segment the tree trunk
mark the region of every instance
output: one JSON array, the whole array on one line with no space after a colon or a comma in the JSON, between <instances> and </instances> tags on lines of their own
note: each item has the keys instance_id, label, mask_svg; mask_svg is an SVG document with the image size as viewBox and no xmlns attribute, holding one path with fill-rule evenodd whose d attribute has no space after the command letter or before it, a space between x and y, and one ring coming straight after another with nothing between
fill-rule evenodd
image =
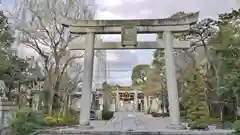
<instances>
[{"instance_id":1,"label":"tree trunk","mask_svg":"<svg viewBox=\"0 0 240 135\"><path fill-rule=\"evenodd\" d=\"M150 96L146 96L146 100L145 98L146 102L145 100L147 106L145 108L145 112L146 114L150 114L151 112L152 102L150 102L151 98L150 100Z\"/></svg>"},{"instance_id":2,"label":"tree trunk","mask_svg":"<svg viewBox=\"0 0 240 135\"><path fill-rule=\"evenodd\" d=\"M53 104L54 96L54 92L52 88L49 93L49 97L48 106L48 113L51 117L53 110Z\"/></svg>"},{"instance_id":3,"label":"tree trunk","mask_svg":"<svg viewBox=\"0 0 240 135\"><path fill-rule=\"evenodd\" d=\"M152 102L148 101L149 102L151 102L147 104L149 104L149 106L147 114L151 114L152 112Z\"/></svg>"},{"instance_id":4,"label":"tree trunk","mask_svg":"<svg viewBox=\"0 0 240 135\"><path fill-rule=\"evenodd\" d=\"M35 102L34 105L35 103L35 108L34 109L38 110L40 106L41 102L40 95L38 94L33 98L35 98Z\"/></svg>"},{"instance_id":5,"label":"tree trunk","mask_svg":"<svg viewBox=\"0 0 240 135\"><path fill-rule=\"evenodd\" d=\"M17 101L18 107L20 110L21 106L21 98L22 94L21 89L21 85L19 81L18 84L18 88Z\"/></svg>"},{"instance_id":6,"label":"tree trunk","mask_svg":"<svg viewBox=\"0 0 240 135\"><path fill-rule=\"evenodd\" d=\"M239 98L236 92L235 91L236 99L236 120L238 120L240 110L239 112L240 109L239 108Z\"/></svg>"},{"instance_id":7,"label":"tree trunk","mask_svg":"<svg viewBox=\"0 0 240 135\"><path fill-rule=\"evenodd\" d=\"M166 113L169 113L169 105L168 98L166 98L165 101L164 108L166 108Z\"/></svg>"},{"instance_id":8,"label":"tree trunk","mask_svg":"<svg viewBox=\"0 0 240 135\"><path fill-rule=\"evenodd\" d=\"M14 99L12 99L12 95L11 90L12 92L13 87L14 86L10 85L8 87L8 92L6 92L6 96L10 102L11 101Z\"/></svg>"},{"instance_id":9,"label":"tree trunk","mask_svg":"<svg viewBox=\"0 0 240 135\"><path fill-rule=\"evenodd\" d=\"M223 121L223 110L224 106L220 106L220 119L222 123Z\"/></svg>"},{"instance_id":10,"label":"tree trunk","mask_svg":"<svg viewBox=\"0 0 240 135\"><path fill-rule=\"evenodd\" d=\"M111 104L111 97L109 92L105 92L103 96L103 111L107 111L105 112L109 111L109 108Z\"/></svg>"},{"instance_id":11,"label":"tree trunk","mask_svg":"<svg viewBox=\"0 0 240 135\"><path fill-rule=\"evenodd\" d=\"M92 95L92 101L91 108L92 110L96 110L95 103L96 105L96 99L95 101L96 97L94 92Z\"/></svg>"},{"instance_id":12,"label":"tree trunk","mask_svg":"<svg viewBox=\"0 0 240 135\"><path fill-rule=\"evenodd\" d=\"M147 115L148 109L148 96L144 95L144 111Z\"/></svg>"},{"instance_id":13,"label":"tree trunk","mask_svg":"<svg viewBox=\"0 0 240 135\"><path fill-rule=\"evenodd\" d=\"M69 99L69 95L65 95L63 106L62 109L63 107L63 112L62 116L65 117L66 117L67 113L67 112L69 109L68 110Z\"/></svg>"},{"instance_id":14,"label":"tree trunk","mask_svg":"<svg viewBox=\"0 0 240 135\"><path fill-rule=\"evenodd\" d=\"M162 96L162 102L160 106L163 114L165 111L165 98L163 93ZM164 93L164 90L163 91Z\"/></svg>"}]
</instances>

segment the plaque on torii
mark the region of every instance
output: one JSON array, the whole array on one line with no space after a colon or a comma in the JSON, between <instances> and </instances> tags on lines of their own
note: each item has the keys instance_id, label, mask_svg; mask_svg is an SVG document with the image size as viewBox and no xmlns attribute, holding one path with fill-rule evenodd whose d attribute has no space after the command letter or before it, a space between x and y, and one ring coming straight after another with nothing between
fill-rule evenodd
<instances>
[{"instance_id":1,"label":"plaque on torii","mask_svg":"<svg viewBox=\"0 0 240 135\"><path fill-rule=\"evenodd\" d=\"M134 46L136 47L138 43L137 40L137 29L136 25L123 25L121 28L121 43L123 47L128 46Z\"/></svg>"}]
</instances>

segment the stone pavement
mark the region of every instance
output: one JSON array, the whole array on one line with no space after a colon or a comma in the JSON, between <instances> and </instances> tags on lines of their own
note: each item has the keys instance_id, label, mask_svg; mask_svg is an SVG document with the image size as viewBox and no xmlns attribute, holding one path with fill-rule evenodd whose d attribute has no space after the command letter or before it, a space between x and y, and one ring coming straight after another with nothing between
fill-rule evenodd
<instances>
[{"instance_id":1,"label":"stone pavement","mask_svg":"<svg viewBox=\"0 0 240 135\"><path fill-rule=\"evenodd\" d=\"M146 131L150 130L152 131L158 129L166 129L167 125L170 124L169 118L163 118L158 120L153 118L151 115L144 115L143 113L125 112L117 112L116 114L115 112L114 118L106 124L103 128L103 130L107 131L111 130L112 131Z\"/></svg>"},{"instance_id":2,"label":"stone pavement","mask_svg":"<svg viewBox=\"0 0 240 135\"><path fill-rule=\"evenodd\" d=\"M46 130L34 135L89 135L140 135L231 135L232 130L221 130L205 131L201 131L179 130L173 130L165 128L170 124L170 119L168 118L155 118L150 115L144 115L143 113L129 112L117 112L111 120L107 122L105 121L92 121L91 125L95 128L91 129L82 129L76 126L77 127L72 127L60 128L53 130Z\"/></svg>"}]
</instances>

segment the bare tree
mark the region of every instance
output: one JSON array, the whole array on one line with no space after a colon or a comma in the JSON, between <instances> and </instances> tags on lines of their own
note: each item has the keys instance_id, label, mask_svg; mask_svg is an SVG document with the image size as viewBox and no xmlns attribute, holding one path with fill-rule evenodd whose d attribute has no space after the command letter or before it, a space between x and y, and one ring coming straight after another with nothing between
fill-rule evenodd
<instances>
[{"instance_id":1,"label":"bare tree","mask_svg":"<svg viewBox=\"0 0 240 135\"><path fill-rule=\"evenodd\" d=\"M48 96L48 100L45 105L48 105L48 110L49 114L52 114L53 104L54 99L59 92L60 86L61 81L65 73L72 63L79 61L77 59L83 58L83 54L72 56L68 50L68 46L71 41L80 37L75 37L68 33L68 32L61 24L58 20L58 18L63 17L70 17L76 19L93 19L93 5L86 4L86 0L68 0L65 2L62 0L24 0L21 7L21 11L25 17L25 21L19 21L20 23L16 23L15 26L16 29L21 32L21 36L20 40L22 44L36 51L42 60L42 65L45 77L45 90ZM18 22L16 19L15 22Z\"/></svg>"},{"instance_id":2,"label":"bare tree","mask_svg":"<svg viewBox=\"0 0 240 135\"><path fill-rule=\"evenodd\" d=\"M82 65L81 65L78 63L74 63L71 67L72 70L69 72L65 72L65 73L60 86L61 92L61 96L59 98L61 101L61 107L60 111L62 115L62 116L66 116L67 112L69 109L71 105L71 97L74 93L75 92L79 90L82 84L82 77L81 79L82 73L83 73L81 69L82 69Z\"/></svg>"}]
</instances>

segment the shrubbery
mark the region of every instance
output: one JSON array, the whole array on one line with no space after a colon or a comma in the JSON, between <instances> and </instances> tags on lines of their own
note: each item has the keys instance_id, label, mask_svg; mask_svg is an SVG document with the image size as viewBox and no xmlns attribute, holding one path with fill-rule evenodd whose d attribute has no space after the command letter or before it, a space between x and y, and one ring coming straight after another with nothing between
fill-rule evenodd
<instances>
[{"instance_id":1,"label":"shrubbery","mask_svg":"<svg viewBox=\"0 0 240 135\"><path fill-rule=\"evenodd\" d=\"M67 117L59 117L55 115L56 116L45 116L44 119L45 121L47 126L51 127L60 126L64 126L75 125L77 124L77 120L72 118L68 116L69 117L65 116Z\"/></svg>"},{"instance_id":2,"label":"shrubbery","mask_svg":"<svg viewBox=\"0 0 240 135\"><path fill-rule=\"evenodd\" d=\"M169 113L159 113L153 112L151 113L152 117L169 117Z\"/></svg>"},{"instance_id":3,"label":"shrubbery","mask_svg":"<svg viewBox=\"0 0 240 135\"><path fill-rule=\"evenodd\" d=\"M44 120L44 114L38 111L35 111L31 109L22 109L20 110L16 110L18 111L14 112L13 116L10 122L10 126L11 125L13 130L15 131L17 135L28 135L33 132L39 129L45 128L46 126L46 122Z\"/></svg>"},{"instance_id":4,"label":"shrubbery","mask_svg":"<svg viewBox=\"0 0 240 135\"><path fill-rule=\"evenodd\" d=\"M208 120L208 124L211 125L219 125L221 123L220 120L221 119L215 118L209 118Z\"/></svg>"},{"instance_id":5,"label":"shrubbery","mask_svg":"<svg viewBox=\"0 0 240 135\"><path fill-rule=\"evenodd\" d=\"M209 117L210 119L208 107L205 97L205 94L204 81L200 73L195 69L193 70L189 70L188 78L188 86L185 91L184 94L184 105L183 103L185 110L186 108L186 116L188 124L191 129L205 129L208 127L209 123Z\"/></svg>"},{"instance_id":6,"label":"shrubbery","mask_svg":"<svg viewBox=\"0 0 240 135\"><path fill-rule=\"evenodd\" d=\"M222 123L222 128L225 129L232 129L233 127L233 123L230 121L226 121Z\"/></svg>"},{"instance_id":7,"label":"shrubbery","mask_svg":"<svg viewBox=\"0 0 240 135\"><path fill-rule=\"evenodd\" d=\"M114 113L115 112L109 111L103 111L102 114L102 119L105 120L109 120L113 117Z\"/></svg>"},{"instance_id":8,"label":"shrubbery","mask_svg":"<svg viewBox=\"0 0 240 135\"><path fill-rule=\"evenodd\" d=\"M78 119L75 118L73 114L68 114L64 117L61 117L57 114L52 116L46 115L44 117L44 113L39 111L34 110L27 108L26 109L16 110L18 111L14 112L12 120L11 119L10 124L17 135L28 135L31 133L35 132L37 130L52 127L63 126L72 125L76 125Z\"/></svg>"},{"instance_id":9,"label":"shrubbery","mask_svg":"<svg viewBox=\"0 0 240 135\"><path fill-rule=\"evenodd\" d=\"M233 128L236 132L236 135L240 134L240 120L236 120L233 124Z\"/></svg>"}]
</instances>

